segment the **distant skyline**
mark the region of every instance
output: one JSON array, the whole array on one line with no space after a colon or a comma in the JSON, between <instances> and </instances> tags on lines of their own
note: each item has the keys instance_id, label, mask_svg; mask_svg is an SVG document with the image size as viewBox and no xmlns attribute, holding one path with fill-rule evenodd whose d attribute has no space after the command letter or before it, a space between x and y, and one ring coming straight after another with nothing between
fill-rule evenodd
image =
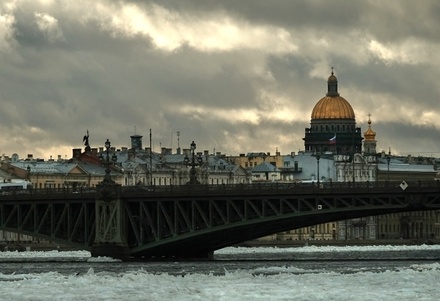
<instances>
[{"instance_id":1,"label":"distant skyline","mask_svg":"<svg viewBox=\"0 0 440 301\"><path fill-rule=\"evenodd\" d=\"M91 148L102 147L107 137L115 148L130 146L130 136L136 133L143 136L143 146L149 146L149 129L152 129L154 150L159 152L160 146L177 148L177 131L181 148L187 148L194 139L198 151L208 150L233 155L250 152L266 152L286 154L304 149L304 129L309 127L312 108L327 92L327 79L333 66L339 82L338 92L353 106L357 124L365 133L370 113L378 151L391 149L392 154L433 156L440 157L440 60L438 53L440 46L440 2L434 0L414 1L363 1L325 0L303 1L226 0L222 1L169 0L153 1L125 0L121 1L103 0L7 0L0 3L0 120L1 154L9 156L16 152L22 159L31 153L36 158L71 157L73 148L84 148L83 137L89 129Z\"/></svg>"}]
</instances>

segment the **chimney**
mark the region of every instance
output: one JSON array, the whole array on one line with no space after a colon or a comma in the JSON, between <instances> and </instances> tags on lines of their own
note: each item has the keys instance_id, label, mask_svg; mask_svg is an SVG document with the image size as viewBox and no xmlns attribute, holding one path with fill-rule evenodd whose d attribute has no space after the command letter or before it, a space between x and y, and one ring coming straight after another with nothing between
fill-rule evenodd
<instances>
[{"instance_id":1,"label":"chimney","mask_svg":"<svg viewBox=\"0 0 440 301\"><path fill-rule=\"evenodd\" d=\"M131 148L135 150L141 150L142 148L142 137L144 136L138 135L129 136L131 137Z\"/></svg>"},{"instance_id":2,"label":"chimney","mask_svg":"<svg viewBox=\"0 0 440 301\"><path fill-rule=\"evenodd\" d=\"M83 149L77 148L76 148L72 150L72 157L75 158L79 158L81 154L82 150Z\"/></svg>"}]
</instances>

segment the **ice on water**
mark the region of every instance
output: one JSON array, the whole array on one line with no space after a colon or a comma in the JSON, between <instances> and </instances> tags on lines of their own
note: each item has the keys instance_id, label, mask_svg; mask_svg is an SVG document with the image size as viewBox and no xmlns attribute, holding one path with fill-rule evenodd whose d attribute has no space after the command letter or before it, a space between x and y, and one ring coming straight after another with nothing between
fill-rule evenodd
<instances>
[{"instance_id":1,"label":"ice on water","mask_svg":"<svg viewBox=\"0 0 440 301\"><path fill-rule=\"evenodd\" d=\"M440 300L440 263L429 264L413 265L407 268L380 272L359 272L347 274L331 272L308 273L294 267L268 267L263 270L248 270L226 271L224 275L200 274L189 274L177 276L166 274L154 274L141 270L115 274L97 273L91 268L84 274L63 275L56 272L28 274L0 274L0 300L161 300L204 300L253 300L308 300L351 300ZM336 252L372 250L410 250L429 249L438 250L440 246L374 246L370 247L314 247L292 248L227 248L217 251L220 255L247 252ZM0 257L4 260L8 258L21 258L29 260L33 258L87 257L93 261L113 261L111 258L91 258L88 252L56 252L1 252Z\"/></svg>"}]
</instances>

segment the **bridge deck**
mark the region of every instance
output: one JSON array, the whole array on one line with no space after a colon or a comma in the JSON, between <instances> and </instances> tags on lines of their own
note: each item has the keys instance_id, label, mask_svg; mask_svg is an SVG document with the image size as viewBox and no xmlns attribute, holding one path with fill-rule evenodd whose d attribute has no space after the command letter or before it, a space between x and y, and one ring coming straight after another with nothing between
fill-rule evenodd
<instances>
[{"instance_id":1,"label":"bridge deck","mask_svg":"<svg viewBox=\"0 0 440 301\"><path fill-rule=\"evenodd\" d=\"M120 187L120 196L123 207L124 238L127 242L131 256L196 256L233 244L270 234L332 221L379 214L420 210L440 210L440 181L416 182L332 183L321 183L317 185L288 184L284 183L264 183L236 185L201 185L137 187ZM27 192L19 191L0 194L0 229L39 237L84 249L90 249L94 242L96 230L96 201L97 191L93 189L74 191L63 189L35 189Z\"/></svg>"}]
</instances>

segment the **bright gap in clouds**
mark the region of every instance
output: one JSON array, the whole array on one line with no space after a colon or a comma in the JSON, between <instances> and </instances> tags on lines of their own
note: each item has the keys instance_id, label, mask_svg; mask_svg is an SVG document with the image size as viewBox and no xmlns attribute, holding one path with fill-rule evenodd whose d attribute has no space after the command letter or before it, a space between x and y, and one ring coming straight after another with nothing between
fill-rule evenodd
<instances>
[{"instance_id":1,"label":"bright gap in clouds","mask_svg":"<svg viewBox=\"0 0 440 301\"><path fill-rule=\"evenodd\" d=\"M45 34L49 42L53 42L60 39L64 39L63 36L62 30L60 29L58 24L58 20L54 18L54 17L47 14L41 13L36 13L34 14L38 28Z\"/></svg>"},{"instance_id":2,"label":"bright gap in clouds","mask_svg":"<svg viewBox=\"0 0 440 301\"><path fill-rule=\"evenodd\" d=\"M150 5L146 11L133 4L125 5L119 3L108 6L97 5L96 9L99 16L89 15L89 19L100 18L103 27L113 31L116 36L120 35L130 37L141 35L151 38L152 42L160 49L167 51L172 51L184 45L188 45L202 51L230 51L236 49L248 48L257 49L264 52L287 53L295 51L299 48L293 42L289 32L282 28L271 26L255 26L239 20L234 20L225 15L220 14L199 16L196 18L192 15L182 15L158 5Z\"/></svg>"},{"instance_id":3,"label":"bright gap in clouds","mask_svg":"<svg viewBox=\"0 0 440 301\"><path fill-rule=\"evenodd\" d=\"M265 120L269 120L272 122L284 122L288 123L296 120L295 117L296 113L289 109L283 108L279 108L265 111L260 109L233 109L211 108L198 106L198 107L187 105L179 108L176 114L182 114L190 116L196 119L201 119L201 116L209 116L209 119L214 119L226 121L233 124L240 123L249 123L255 125L259 124Z\"/></svg>"},{"instance_id":4,"label":"bright gap in clouds","mask_svg":"<svg viewBox=\"0 0 440 301\"><path fill-rule=\"evenodd\" d=\"M387 64L392 64L392 63L413 65L424 64L438 64L438 53L439 43L426 42L415 38L409 38L400 43L388 44L388 45L375 40L371 40L368 45L369 51L375 56L383 61Z\"/></svg>"}]
</instances>

